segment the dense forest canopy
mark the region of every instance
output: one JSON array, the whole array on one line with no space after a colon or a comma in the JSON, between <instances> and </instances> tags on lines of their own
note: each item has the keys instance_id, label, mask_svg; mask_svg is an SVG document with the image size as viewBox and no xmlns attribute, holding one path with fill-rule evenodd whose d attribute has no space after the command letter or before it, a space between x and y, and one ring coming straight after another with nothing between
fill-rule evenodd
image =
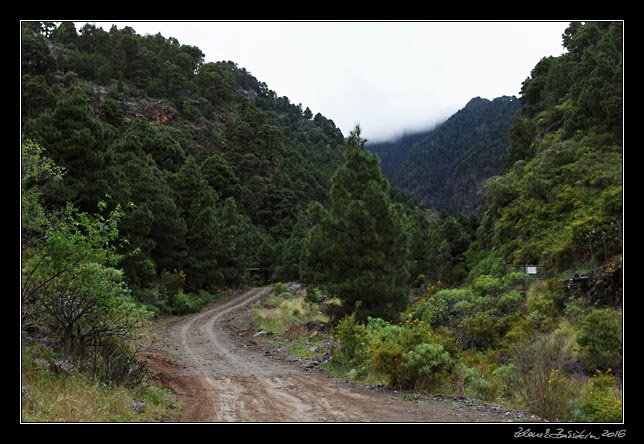
<instances>
[{"instance_id":1,"label":"dense forest canopy","mask_svg":"<svg viewBox=\"0 0 644 444\"><path fill-rule=\"evenodd\" d=\"M88 23L78 30L73 23L25 22L22 28L22 132L46 149L47 156L66 170L64 177L43 183L45 206L55 208L70 202L82 211L94 212L99 201L128 209L119 223L126 280L137 290L155 286L162 272L185 271L187 291L245 283L254 278L287 280L300 278L303 241L311 223L305 211L309 201L328 202L331 175L342 163L344 138L331 120L276 95L268 86L231 61L206 64L201 50L158 34L139 36L130 28L104 30ZM393 200L403 204L409 220L411 275L460 283L472 269L500 272L503 263L540 263L560 272L602 255L607 258L620 250L621 221L621 23L572 23L564 35L565 55L541 59L521 88L520 108L515 98L475 99L446 122L427 134L405 136L395 145L366 145L380 154L384 171L431 208L427 210L393 186L389 191ZM477 215L464 216L456 210L472 211L478 204L474 194L484 177L502 172L503 164L507 173L488 179L479 189L484 205L480 227ZM511 121L509 137L503 136Z\"/></svg>"},{"instance_id":2,"label":"dense forest canopy","mask_svg":"<svg viewBox=\"0 0 644 444\"><path fill-rule=\"evenodd\" d=\"M326 201L330 176L341 161L344 138L332 121L276 94L234 62L205 63L201 50L160 34L139 36L130 28L104 30L89 24L77 30L72 22L58 24L25 22L22 29L23 133L46 149L47 156L67 172L61 179L46 184L45 205L54 208L71 201L79 210L95 212L97 201L106 200L110 206L130 207L119 224L120 235L129 242L121 247L126 280L137 289L150 286L163 270L185 270L188 290L241 284L249 279L247 268L263 269L270 278L274 270L288 269L274 260L285 255L281 248L291 237L310 199Z\"/></svg>"},{"instance_id":3,"label":"dense forest canopy","mask_svg":"<svg viewBox=\"0 0 644 444\"><path fill-rule=\"evenodd\" d=\"M126 280L139 294L157 286L163 272L185 272L187 291L250 283L254 279L297 279L300 275L300 262L305 230L311 227L305 211L309 201L327 202L332 174L342 161L344 137L331 120L279 96L234 62L205 63L201 50L158 34L139 36L130 28L104 30L88 23L78 30L73 23L24 22L22 31L23 49L23 134L43 146L48 157L66 170L62 179L46 182L45 205L54 208L70 202L83 211L94 212L98 201L104 200L113 208L119 204L128 209L119 224L120 236L128 241L120 246ZM391 196L414 214L413 230L419 237L415 244L412 275L425 274L450 280L452 263L464 263L465 240L473 236L472 221L449 217L459 227L449 235L441 226L448 217L424 212L415 201L392 187ZM429 237L441 242L443 271L426 270L425 252ZM454 275L463 278L463 264Z\"/></svg>"}]
</instances>

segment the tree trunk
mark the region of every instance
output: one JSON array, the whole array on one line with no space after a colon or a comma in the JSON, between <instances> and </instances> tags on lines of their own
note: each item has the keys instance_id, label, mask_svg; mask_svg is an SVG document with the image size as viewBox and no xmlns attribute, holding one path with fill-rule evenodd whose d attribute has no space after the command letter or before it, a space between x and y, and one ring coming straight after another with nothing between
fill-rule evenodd
<instances>
[{"instance_id":1,"label":"tree trunk","mask_svg":"<svg viewBox=\"0 0 644 444\"><path fill-rule=\"evenodd\" d=\"M64 330L63 341L63 356L64 360L69 360L72 351L73 339L72 326L66 326Z\"/></svg>"}]
</instances>

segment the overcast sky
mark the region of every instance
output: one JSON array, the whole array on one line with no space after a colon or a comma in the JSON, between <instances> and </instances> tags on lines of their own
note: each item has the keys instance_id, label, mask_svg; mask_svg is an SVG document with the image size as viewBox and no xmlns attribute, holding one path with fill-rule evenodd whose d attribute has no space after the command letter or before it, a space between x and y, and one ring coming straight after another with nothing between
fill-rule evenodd
<instances>
[{"instance_id":1,"label":"overcast sky","mask_svg":"<svg viewBox=\"0 0 644 444\"><path fill-rule=\"evenodd\" d=\"M292 103L301 105L332 119L346 136L356 123L360 123L363 136L372 141L387 139L407 131L428 128L445 119L462 107L472 98L478 96L489 99L504 95L518 95L523 81L537 62L544 56L559 55L563 52L562 37L568 22L118 22L116 27L132 26L140 35L161 33L165 37L175 37L180 43L200 47L207 62L230 60L245 68L279 95L288 97ZM108 30L111 22L91 22Z\"/></svg>"}]
</instances>

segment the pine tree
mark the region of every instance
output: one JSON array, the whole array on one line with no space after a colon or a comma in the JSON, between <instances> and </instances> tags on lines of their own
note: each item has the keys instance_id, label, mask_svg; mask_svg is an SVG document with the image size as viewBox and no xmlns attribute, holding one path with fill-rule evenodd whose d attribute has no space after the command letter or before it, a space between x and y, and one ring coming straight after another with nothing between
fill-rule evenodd
<instances>
[{"instance_id":1,"label":"pine tree","mask_svg":"<svg viewBox=\"0 0 644 444\"><path fill-rule=\"evenodd\" d=\"M407 268L408 248L401 213L390 201L389 184L381 172L377 157L364 149L365 140L360 139L360 130L358 125L347 141L344 164L335 172L332 181L330 206L327 210L318 203L312 203L309 207L309 217L316 223L306 237L304 258L306 278L315 285L319 285L331 294L340 298L343 304L333 309L336 319L355 310L358 318L363 320L370 316L393 319L407 302L408 291L405 285L408 277Z\"/></svg>"},{"instance_id":2,"label":"pine tree","mask_svg":"<svg viewBox=\"0 0 644 444\"><path fill-rule=\"evenodd\" d=\"M107 184L102 179L102 171L105 166L105 151L114 136L113 128L95 117L86 94L78 88L72 88L59 98L53 108L39 114L37 118L26 121L24 132L40 144L47 147L51 159L68 171L61 188L47 191L47 203L53 202L60 204L70 201L82 211L94 211L99 200L103 199Z\"/></svg>"},{"instance_id":3,"label":"pine tree","mask_svg":"<svg viewBox=\"0 0 644 444\"><path fill-rule=\"evenodd\" d=\"M300 276L300 259L302 252L303 245L306 232L304 224L299 218L293 227L290 237L284 241L279 250L280 254L277 258L277 262L273 279L277 281L286 281L299 280Z\"/></svg>"},{"instance_id":4,"label":"pine tree","mask_svg":"<svg viewBox=\"0 0 644 444\"><path fill-rule=\"evenodd\" d=\"M186 226L174 202L171 189L167 182L163 173L158 167L150 154L144 154L135 151L135 147L126 140L120 140L113 145L108 157L110 164L106 172L109 193L116 202L129 209L119 223L120 234L129 241L120 252L126 255L122 265L125 271L128 283L141 287L147 285L156 273L164 269L170 270L180 268L187 253L185 245Z\"/></svg>"},{"instance_id":5,"label":"pine tree","mask_svg":"<svg viewBox=\"0 0 644 444\"><path fill-rule=\"evenodd\" d=\"M187 252L183 268L186 274L186 285L189 290L194 290L218 284L223 281L223 276L218 266L216 258L221 247L220 243L222 227L217 218L217 209L218 197L216 193L208 184L194 158L190 155L173 179L173 187L175 191L175 201L180 210L181 216L185 222L187 230L185 237Z\"/></svg>"},{"instance_id":6,"label":"pine tree","mask_svg":"<svg viewBox=\"0 0 644 444\"><path fill-rule=\"evenodd\" d=\"M220 154L213 154L205 159L200 166L202 172L208 183L218 194L223 201L229 197L239 198L241 191L240 179L235 174L233 169L225 158Z\"/></svg>"}]
</instances>

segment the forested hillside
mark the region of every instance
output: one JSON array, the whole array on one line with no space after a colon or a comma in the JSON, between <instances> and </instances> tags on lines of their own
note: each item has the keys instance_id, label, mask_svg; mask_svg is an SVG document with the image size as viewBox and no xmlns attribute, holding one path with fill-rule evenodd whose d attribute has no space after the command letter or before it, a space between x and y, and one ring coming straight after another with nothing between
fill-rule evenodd
<instances>
[{"instance_id":1,"label":"forested hillside","mask_svg":"<svg viewBox=\"0 0 644 444\"><path fill-rule=\"evenodd\" d=\"M582 270L607 261L622 250L622 164L623 156L622 133L622 27L621 23L572 23L562 38L567 52L559 57L543 58L534 68L521 89L521 113L515 116L510 133L510 148L503 158L508 170L506 174L489 179L480 189L485 209L476 242L471 249L473 262L480 263L479 271L498 272L501 262L541 264L555 272L566 270Z\"/></svg>"},{"instance_id":2,"label":"forested hillside","mask_svg":"<svg viewBox=\"0 0 644 444\"><path fill-rule=\"evenodd\" d=\"M288 267L283 249L309 200L326 200L330 177L342 158L343 137L332 121L278 96L244 69L231 62L205 63L199 49L159 35L138 36L131 28L104 30L89 24L77 31L73 23L51 24L34 22L23 25L23 134L45 148L47 156L66 171L62 179L46 184L45 205L53 208L71 201L79 210L94 212L98 201L104 200L110 208L128 208L119 224L119 234L129 242L119 246L127 282L137 290L153 286L163 272L184 271L186 288L191 291L245 283L254 276L245 269L254 268L266 279Z\"/></svg>"},{"instance_id":3,"label":"forested hillside","mask_svg":"<svg viewBox=\"0 0 644 444\"><path fill-rule=\"evenodd\" d=\"M131 28L103 30L89 24L78 30L73 23L23 22L21 31L22 67L22 157L21 320L23 335L23 415L28 421L147 420L166 414L175 403L146 381L145 365L138 357L139 344L151 317L161 314L185 314L215 300L226 288L298 277L300 251L293 249L302 233L304 208L311 199L326 201L332 172L341 164L344 138L332 121L278 95L234 62L205 63L202 50L159 35L138 36ZM133 396L148 403L147 413L127 406Z\"/></svg>"},{"instance_id":4,"label":"forested hillside","mask_svg":"<svg viewBox=\"0 0 644 444\"><path fill-rule=\"evenodd\" d=\"M350 379L410 390L470 397L529 411L547 420L620 422L622 417L623 90L621 22L571 23L563 36L565 54L540 60L523 84L520 99L505 96L491 101L478 98L428 134L408 135L396 143L368 145L357 126L346 140L331 120L281 96L233 62L205 63L202 50L159 35L137 35L131 28L104 30L89 24L77 30L73 23L25 22L22 27L21 304L23 391L23 414L30 420L52 420L59 399L77 399L66 392L80 386L92 402L126 387L161 410L171 408L155 387L145 384L145 366L136 354L145 328L153 317L193 313L229 289L275 283L273 295L251 309L257 316L249 324L264 330L262 338L309 355L326 356L326 370ZM107 420L147 420L125 408L106 415ZM392 185L381 169L416 198ZM292 291L283 282L304 282Z\"/></svg>"},{"instance_id":5,"label":"forested hillside","mask_svg":"<svg viewBox=\"0 0 644 444\"><path fill-rule=\"evenodd\" d=\"M500 157L507 171L484 182L480 191L484 206L481 224L471 219L476 235L468 235L467 224L462 213L458 230L450 229L454 219L445 220L435 232L428 217L429 237L413 231L413 223L407 227L408 257L426 274L416 280L426 283L413 294L407 307L395 316L388 310L399 308L385 297L379 297L382 313L373 317L374 302L366 296L355 302L356 294L373 294L366 271L355 273L355 267L370 259L382 289L399 276L403 266L389 268L376 260L382 248L376 241L372 250L360 243L362 234L382 233L374 239L386 240L396 264L400 253L392 246L406 243L403 236L395 240L397 222L389 222L387 231L361 213L373 202L381 202L378 175L367 174L371 160L365 155L360 172L349 187L333 178L333 187L362 191L361 178L372 177L373 183L362 195L363 205L351 205L335 199L309 236L314 253L321 250L318 238L333 239L348 235L347 244L357 246L353 261L345 259L345 252L319 257L314 281L344 303L355 305L355 310L337 322L331 370L355 380L385 382L394 387L475 397L525 409L551 421L619 422L622 418L622 214L622 23L571 23L563 36L565 55L541 59L521 88L520 112L513 117L507 150ZM467 261L450 263L451 281L437 279L445 258L455 259L457 244ZM445 249L432 233L462 233ZM372 215L396 214L395 206L385 211L380 204L371 211ZM405 147L408 159L421 142ZM389 168L397 159L383 156ZM459 182L458 176L449 176L444 182ZM351 285L344 280L347 274L355 276ZM371 229L354 231L353 224ZM419 240L423 249L413 247Z\"/></svg>"},{"instance_id":6,"label":"forested hillside","mask_svg":"<svg viewBox=\"0 0 644 444\"><path fill-rule=\"evenodd\" d=\"M446 121L430 131L406 135L394 142L367 145L369 150L379 155L383 172L397 186L416 198L427 207L440 211L444 210L452 214L459 212L472 213L480 209L480 201L477 194L481 183L491 176L499 174L503 171L501 156L508 149L508 130L512 123L513 116L521 108L516 97L500 97L491 101L478 97L469 101L465 107L457 112Z\"/></svg>"}]
</instances>

